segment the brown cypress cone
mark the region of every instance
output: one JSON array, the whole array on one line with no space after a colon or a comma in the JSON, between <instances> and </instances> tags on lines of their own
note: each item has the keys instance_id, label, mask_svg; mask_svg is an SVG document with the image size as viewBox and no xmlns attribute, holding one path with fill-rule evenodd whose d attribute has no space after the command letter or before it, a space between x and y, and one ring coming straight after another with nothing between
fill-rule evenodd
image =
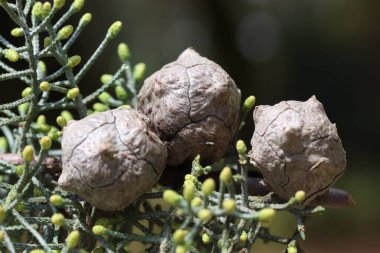
<instances>
[{"instance_id":1,"label":"brown cypress cone","mask_svg":"<svg viewBox=\"0 0 380 253\"><path fill-rule=\"evenodd\" d=\"M168 166L175 166L186 164L190 164L197 154L201 154L201 161L205 164L213 163L224 155L238 127L241 95L239 90L232 79L220 66L206 58L200 56L195 50L188 48L180 55L176 61L168 64L145 80L138 96L138 110L148 116L154 130L165 143L168 149Z\"/></svg>"},{"instance_id":2,"label":"brown cypress cone","mask_svg":"<svg viewBox=\"0 0 380 253\"><path fill-rule=\"evenodd\" d=\"M294 195L297 191L302 190L306 192L306 197L304 202L306 203L321 195L328 192L330 187L343 173L346 167L346 156L335 125L330 122L325 112L322 104L314 96L305 102L295 101L283 101L273 106L257 106L254 111L255 130L251 141L252 149L249 153L252 163L259 169L263 176L264 180L273 190L277 194L284 199L288 199Z\"/></svg>"},{"instance_id":3,"label":"brown cypress cone","mask_svg":"<svg viewBox=\"0 0 380 253\"><path fill-rule=\"evenodd\" d=\"M167 154L166 148L157 135L149 130L147 126L148 118L134 110L116 109L100 113L93 114L77 121L70 121L63 130L62 145L62 173L59 179L59 185L64 189L75 193L94 206L102 210L111 211L123 209L138 198L141 194L150 190L152 186L159 178L166 164Z\"/></svg>"}]
</instances>

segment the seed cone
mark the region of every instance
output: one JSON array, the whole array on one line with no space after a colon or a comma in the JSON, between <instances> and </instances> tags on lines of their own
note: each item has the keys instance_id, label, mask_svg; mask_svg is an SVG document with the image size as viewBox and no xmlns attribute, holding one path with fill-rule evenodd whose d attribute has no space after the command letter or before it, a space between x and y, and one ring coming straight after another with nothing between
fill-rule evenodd
<instances>
[{"instance_id":1,"label":"seed cone","mask_svg":"<svg viewBox=\"0 0 380 253\"><path fill-rule=\"evenodd\" d=\"M134 110L117 109L100 113L93 114L79 121L71 120L63 130L62 145L62 162L63 170L58 183L63 189L74 192L97 208L104 210L121 210L137 199L143 193L150 190L152 186L159 178L166 164L167 153L164 145L156 135L147 128L148 118Z\"/></svg>"},{"instance_id":2,"label":"seed cone","mask_svg":"<svg viewBox=\"0 0 380 253\"><path fill-rule=\"evenodd\" d=\"M322 104L314 96L305 102L295 101L283 101L273 106L257 106L253 115L255 123L255 131L251 140L252 150L248 153L251 159L251 163L257 167L263 175L265 181L273 190L277 194L284 199L288 199L294 195L297 191L303 190L306 194L304 204L327 192L329 188L343 173L346 167L346 156L335 125L330 122L325 112Z\"/></svg>"},{"instance_id":3,"label":"seed cone","mask_svg":"<svg viewBox=\"0 0 380 253\"><path fill-rule=\"evenodd\" d=\"M241 95L233 80L220 66L204 57L200 56L195 50L189 48L182 53L176 61L168 64L145 80L144 84L138 95L138 110L149 117L153 129L165 143L168 149L168 166L174 166L190 163L199 153L203 163L212 163L223 156L235 133L239 122L239 116Z\"/></svg>"}]
</instances>

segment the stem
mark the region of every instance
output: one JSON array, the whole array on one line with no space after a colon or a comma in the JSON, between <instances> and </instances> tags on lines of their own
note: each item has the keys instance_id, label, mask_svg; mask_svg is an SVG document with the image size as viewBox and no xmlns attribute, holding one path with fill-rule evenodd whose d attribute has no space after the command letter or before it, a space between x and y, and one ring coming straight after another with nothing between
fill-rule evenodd
<instances>
[{"instance_id":1,"label":"stem","mask_svg":"<svg viewBox=\"0 0 380 253\"><path fill-rule=\"evenodd\" d=\"M220 181L219 189L219 193L220 193L218 197L218 207L221 208L222 208L222 203L224 199L225 187L225 185L223 181Z\"/></svg>"},{"instance_id":2,"label":"stem","mask_svg":"<svg viewBox=\"0 0 380 253\"><path fill-rule=\"evenodd\" d=\"M100 94L111 86L114 82L116 80L119 78L126 67L127 66L123 64L115 74L111 80L107 83L103 85L91 94L84 98L83 101L86 104L91 102L97 98Z\"/></svg>"},{"instance_id":3,"label":"stem","mask_svg":"<svg viewBox=\"0 0 380 253\"><path fill-rule=\"evenodd\" d=\"M9 125L19 123L27 119L27 116L19 116L12 118L8 119L0 120L0 127L4 126L5 125Z\"/></svg>"},{"instance_id":4,"label":"stem","mask_svg":"<svg viewBox=\"0 0 380 253\"><path fill-rule=\"evenodd\" d=\"M34 94L32 94L28 96L15 101L10 103L0 105L0 111L1 111L14 108L21 104L31 101L34 99Z\"/></svg>"},{"instance_id":5,"label":"stem","mask_svg":"<svg viewBox=\"0 0 380 253\"><path fill-rule=\"evenodd\" d=\"M241 189L243 200L243 205L247 207L248 207L248 195L249 195L248 191L248 187L247 178L248 178L246 165L244 164L240 164L241 174L242 178Z\"/></svg>"},{"instance_id":6,"label":"stem","mask_svg":"<svg viewBox=\"0 0 380 253\"><path fill-rule=\"evenodd\" d=\"M112 38L108 32L106 36L97 48L93 54L90 58L82 68L79 73L75 76L75 81L77 82L83 78L83 77L93 65L98 58L112 40ZM123 65L125 67L121 68L123 69L126 67Z\"/></svg>"},{"instance_id":7,"label":"stem","mask_svg":"<svg viewBox=\"0 0 380 253\"><path fill-rule=\"evenodd\" d=\"M1 226L1 230L4 234L4 240L8 250L11 252L9 253L14 253L16 252L15 249L14 245L11 240L9 236L3 226Z\"/></svg>"},{"instance_id":8,"label":"stem","mask_svg":"<svg viewBox=\"0 0 380 253\"><path fill-rule=\"evenodd\" d=\"M73 70L69 67L67 66L68 60L68 56L64 52L61 43L57 43L55 49L56 47L57 52L53 52L55 57L57 60L61 65L61 66L65 67L65 74L71 88L78 87L74 76ZM81 94L79 94L75 99L74 103L75 103L78 113L80 118L85 118L87 109ZM49 33L52 38L56 38L57 37L56 33L53 29L50 24L46 27Z\"/></svg>"},{"instance_id":9,"label":"stem","mask_svg":"<svg viewBox=\"0 0 380 253\"><path fill-rule=\"evenodd\" d=\"M108 234L113 237L122 239L127 242L134 241L138 241L146 243L152 243L156 244L161 243L162 238L160 236L150 235L141 235L133 234L121 233L114 231L109 231Z\"/></svg>"},{"instance_id":10,"label":"stem","mask_svg":"<svg viewBox=\"0 0 380 253\"><path fill-rule=\"evenodd\" d=\"M133 108L136 108L137 102L137 96L136 83L134 77L133 79L132 67L129 61L124 62L127 66L126 70L127 88L130 92L132 95L131 104Z\"/></svg>"},{"instance_id":11,"label":"stem","mask_svg":"<svg viewBox=\"0 0 380 253\"><path fill-rule=\"evenodd\" d=\"M26 229L33 235L40 244L45 251L49 253L53 253L52 252L50 248L47 244L47 243L37 231L32 227L29 224L15 209L11 209L13 210L11 211L13 215L25 228Z\"/></svg>"},{"instance_id":12,"label":"stem","mask_svg":"<svg viewBox=\"0 0 380 253\"><path fill-rule=\"evenodd\" d=\"M10 72L10 73L1 74L0 77L0 81L11 80L9 79L19 78L26 77L24 76L29 75L33 73L33 70L29 69L26 69L26 70Z\"/></svg>"}]
</instances>

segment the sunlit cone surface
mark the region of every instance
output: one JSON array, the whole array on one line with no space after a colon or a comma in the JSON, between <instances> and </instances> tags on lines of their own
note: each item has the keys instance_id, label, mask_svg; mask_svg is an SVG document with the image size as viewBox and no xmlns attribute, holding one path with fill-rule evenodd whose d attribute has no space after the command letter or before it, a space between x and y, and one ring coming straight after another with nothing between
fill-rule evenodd
<instances>
[{"instance_id":1,"label":"sunlit cone surface","mask_svg":"<svg viewBox=\"0 0 380 253\"><path fill-rule=\"evenodd\" d=\"M294 195L297 191L302 190L306 192L306 196L305 203L327 192L329 188L343 173L346 167L346 158L344 150L335 125L330 122L325 112L322 104L313 96L305 102L295 101L283 101L273 106L257 106L253 115L255 123L255 131L251 141L252 149L249 154L252 163L260 170L264 177L264 181L270 185L274 192L284 199L288 199Z\"/></svg>"},{"instance_id":2,"label":"sunlit cone surface","mask_svg":"<svg viewBox=\"0 0 380 253\"><path fill-rule=\"evenodd\" d=\"M197 154L201 155L202 163L212 163L223 156L235 133L238 125L241 95L233 80L220 66L204 57L200 56L197 52L190 48L182 53L176 61L168 64L145 80L144 84L138 96L139 102L138 109L150 119L154 130L165 143L168 149L168 165L173 166L191 162Z\"/></svg>"}]
</instances>

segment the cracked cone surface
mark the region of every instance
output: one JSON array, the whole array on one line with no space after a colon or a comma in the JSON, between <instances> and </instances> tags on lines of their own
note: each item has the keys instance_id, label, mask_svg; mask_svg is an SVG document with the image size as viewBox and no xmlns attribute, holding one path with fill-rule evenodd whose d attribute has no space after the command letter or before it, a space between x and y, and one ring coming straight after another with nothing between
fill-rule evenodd
<instances>
[{"instance_id":1,"label":"cracked cone surface","mask_svg":"<svg viewBox=\"0 0 380 253\"><path fill-rule=\"evenodd\" d=\"M257 167L263 175L265 182L269 184L273 191L282 198L287 199L293 196L296 192L301 190L305 191L306 195L305 203L327 192L332 184L342 175L346 167L346 156L335 125L330 122L325 112L322 104L314 96L305 102L295 101L284 101L272 106L257 106L253 114L255 125L255 131L251 140L252 150L248 153L251 159L251 163Z\"/></svg>"},{"instance_id":2,"label":"cracked cone surface","mask_svg":"<svg viewBox=\"0 0 380 253\"><path fill-rule=\"evenodd\" d=\"M220 66L206 58L201 56L194 50L190 48L182 53L176 61L168 64L145 80L144 84L139 93L138 98L139 102L138 109L150 119L153 129L165 143L168 149L168 166L176 166L184 163L189 164L197 154L200 154L203 163L209 164L214 162L223 156L235 133L239 122L240 103L241 97L239 90L232 79Z\"/></svg>"},{"instance_id":3,"label":"cracked cone surface","mask_svg":"<svg viewBox=\"0 0 380 253\"><path fill-rule=\"evenodd\" d=\"M143 193L150 190L152 186L159 178L165 166L167 155L165 146L154 133L147 128L148 118L134 110L117 109L91 115L81 120L69 122L63 131L62 144L62 156L63 170L59 180L59 185L64 189L75 193L96 207L103 210L120 210L126 207Z\"/></svg>"}]
</instances>

